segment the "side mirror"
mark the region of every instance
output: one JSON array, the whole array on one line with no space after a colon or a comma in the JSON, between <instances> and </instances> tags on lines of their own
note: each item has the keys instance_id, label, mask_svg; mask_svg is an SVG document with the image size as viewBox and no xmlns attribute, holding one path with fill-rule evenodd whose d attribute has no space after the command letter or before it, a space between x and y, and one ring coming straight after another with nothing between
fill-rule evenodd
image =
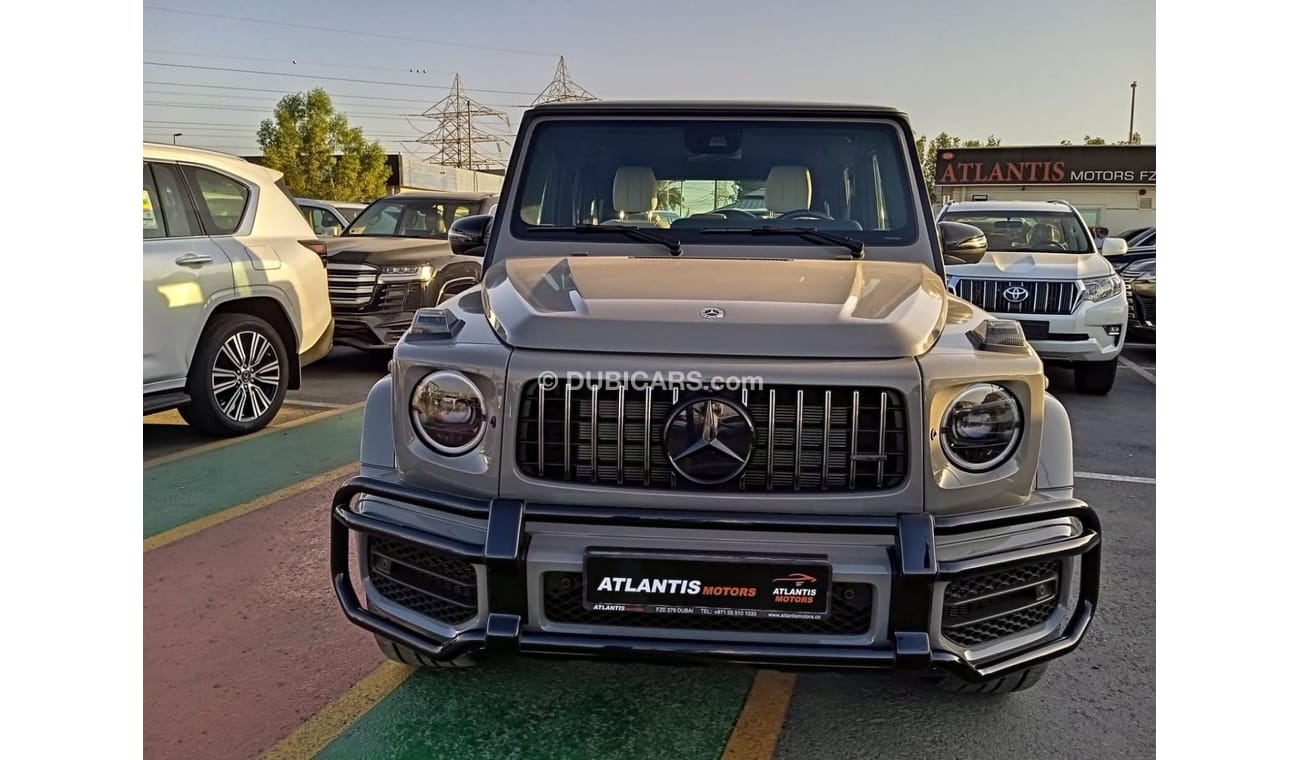
<instances>
[{"instance_id":1,"label":"side mirror","mask_svg":"<svg viewBox=\"0 0 1300 760\"><path fill-rule=\"evenodd\" d=\"M482 214L463 217L452 224L448 232L448 238L453 253L459 255L480 257L484 255L492 218L491 214Z\"/></svg>"},{"instance_id":2,"label":"side mirror","mask_svg":"<svg viewBox=\"0 0 1300 760\"><path fill-rule=\"evenodd\" d=\"M1107 237L1102 241L1101 254L1108 257L1127 254L1128 250L1127 242L1122 238L1116 237Z\"/></svg>"},{"instance_id":3,"label":"side mirror","mask_svg":"<svg viewBox=\"0 0 1300 760\"><path fill-rule=\"evenodd\" d=\"M948 221L938 222L941 249L945 262L952 264L965 264L978 262L984 255L987 249L987 239L984 232L977 227L963 223Z\"/></svg>"}]
</instances>

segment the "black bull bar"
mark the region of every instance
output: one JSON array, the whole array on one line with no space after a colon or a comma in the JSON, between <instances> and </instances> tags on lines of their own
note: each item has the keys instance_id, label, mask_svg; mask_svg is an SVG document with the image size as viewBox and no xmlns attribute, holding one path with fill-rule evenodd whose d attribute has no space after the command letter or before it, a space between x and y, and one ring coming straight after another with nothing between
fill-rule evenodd
<instances>
[{"instance_id":1,"label":"black bull bar","mask_svg":"<svg viewBox=\"0 0 1300 760\"><path fill-rule=\"evenodd\" d=\"M802 669L895 668L905 670L945 670L971 682L987 681L1065 655L1079 646L1094 618L1100 587L1101 524L1093 507L1075 499L955 516L916 514L853 516L731 513L537 504L508 499L478 500L431 492L362 476L350 479L335 492L331 509L330 566L334 589L347 619L362 628L442 662L479 650L516 654L686 661L702 660ZM548 633L522 630L527 616L525 525L540 522L648 527L852 533L894 536L889 552L893 583L888 631L892 647L781 644ZM1028 561L1072 556L1081 556L1079 603L1061 636L1027 650L975 665L958 654L931 646L929 632L935 582L973 571ZM485 566L488 604L484 626L463 632L446 641L435 640L364 608L355 592L349 570L349 532L401 540ZM992 556L938 563L935 537L1049 520L1058 518L1077 518L1084 528L1078 535ZM351 500L361 494L488 521L483 545L438 536L350 510Z\"/></svg>"}]
</instances>

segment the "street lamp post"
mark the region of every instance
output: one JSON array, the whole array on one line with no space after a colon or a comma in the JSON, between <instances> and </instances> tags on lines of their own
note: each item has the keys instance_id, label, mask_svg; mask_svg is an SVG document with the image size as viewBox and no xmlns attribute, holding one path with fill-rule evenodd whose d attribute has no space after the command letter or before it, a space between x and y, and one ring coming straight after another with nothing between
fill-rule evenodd
<instances>
[{"instance_id":1,"label":"street lamp post","mask_svg":"<svg viewBox=\"0 0 1300 760\"><path fill-rule=\"evenodd\" d=\"M1130 122L1129 131L1128 144L1133 144L1134 136L1134 124L1135 102L1137 82L1133 81L1131 85L1132 96L1131 97Z\"/></svg>"},{"instance_id":2,"label":"street lamp post","mask_svg":"<svg viewBox=\"0 0 1300 760\"><path fill-rule=\"evenodd\" d=\"M177 143L177 138L184 135L182 134L184 133L173 133L172 137L173 139L173 144L176 145Z\"/></svg>"}]
</instances>

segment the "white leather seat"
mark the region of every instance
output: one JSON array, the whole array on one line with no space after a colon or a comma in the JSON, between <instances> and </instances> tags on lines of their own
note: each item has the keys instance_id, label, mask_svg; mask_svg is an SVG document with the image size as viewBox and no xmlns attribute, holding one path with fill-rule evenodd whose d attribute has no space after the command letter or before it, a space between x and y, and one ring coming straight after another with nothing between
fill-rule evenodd
<instances>
[{"instance_id":1,"label":"white leather seat","mask_svg":"<svg viewBox=\"0 0 1300 760\"><path fill-rule=\"evenodd\" d=\"M810 172L807 167L790 165L778 165L770 170L765 191L765 205L769 211L778 214L809 209L811 203L812 189Z\"/></svg>"},{"instance_id":2,"label":"white leather seat","mask_svg":"<svg viewBox=\"0 0 1300 760\"><path fill-rule=\"evenodd\" d=\"M614 207L619 213L619 218L608 220L603 224L627 224L639 226L667 227L669 225L653 213L657 209L658 191L657 180L651 167L626 166L618 168L615 173L612 191L612 199Z\"/></svg>"}]
</instances>

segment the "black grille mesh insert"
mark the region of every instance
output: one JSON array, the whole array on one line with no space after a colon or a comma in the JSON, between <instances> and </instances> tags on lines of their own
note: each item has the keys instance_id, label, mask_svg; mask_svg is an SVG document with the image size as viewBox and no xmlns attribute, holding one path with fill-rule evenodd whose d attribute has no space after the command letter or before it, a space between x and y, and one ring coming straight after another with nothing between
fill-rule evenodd
<instances>
[{"instance_id":1,"label":"black grille mesh insert","mask_svg":"<svg viewBox=\"0 0 1300 760\"><path fill-rule=\"evenodd\" d=\"M397 540L372 536L369 540L370 578L379 594L392 602L448 624L458 624L473 619L477 613L477 593L476 576L472 565L456 557Z\"/></svg>"},{"instance_id":2,"label":"black grille mesh insert","mask_svg":"<svg viewBox=\"0 0 1300 760\"><path fill-rule=\"evenodd\" d=\"M824 621L740 618L711 616L628 613L587 610L582 604L582 573L549 572L543 575L545 617L555 623L666 629L781 634L808 634L842 636L861 636L870 632L871 620L872 587L868 584L832 583L831 615Z\"/></svg>"},{"instance_id":3,"label":"black grille mesh insert","mask_svg":"<svg viewBox=\"0 0 1300 760\"><path fill-rule=\"evenodd\" d=\"M964 646L976 646L1025 631L1044 622L1052 614L1059 602L1062 562L1058 558L980 572L952 581L945 591L941 631L947 639Z\"/></svg>"},{"instance_id":4,"label":"black grille mesh insert","mask_svg":"<svg viewBox=\"0 0 1300 760\"><path fill-rule=\"evenodd\" d=\"M1078 287L1074 281L1035 281L1029 280L955 279L949 291L985 310L996 313L1065 315L1073 313L1079 297ZM1012 301L1006 297L1009 291L1020 300Z\"/></svg>"},{"instance_id":5,"label":"black grille mesh insert","mask_svg":"<svg viewBox=\"0 0 1300 760\"><path fill-rule=\"evenodd\" d=\"M565 385L543 392L536 381L529 381L522 391L516 453L518 465L525 475L541 479L648 488L735 491L872 491L896 488L905 481L908 459L905 409L901 395L892 389L870 388L776 386L759 390L718 392L749 412L756 428L753 455L742 475L719 486L700 486L676 475L663 452L663 429L676 402L672 388L626 388ZM675 398L682 402L696 394L682 390ZM649 422L647 426L647 394L649 399Z\"/></svg>"}]
</instances>

